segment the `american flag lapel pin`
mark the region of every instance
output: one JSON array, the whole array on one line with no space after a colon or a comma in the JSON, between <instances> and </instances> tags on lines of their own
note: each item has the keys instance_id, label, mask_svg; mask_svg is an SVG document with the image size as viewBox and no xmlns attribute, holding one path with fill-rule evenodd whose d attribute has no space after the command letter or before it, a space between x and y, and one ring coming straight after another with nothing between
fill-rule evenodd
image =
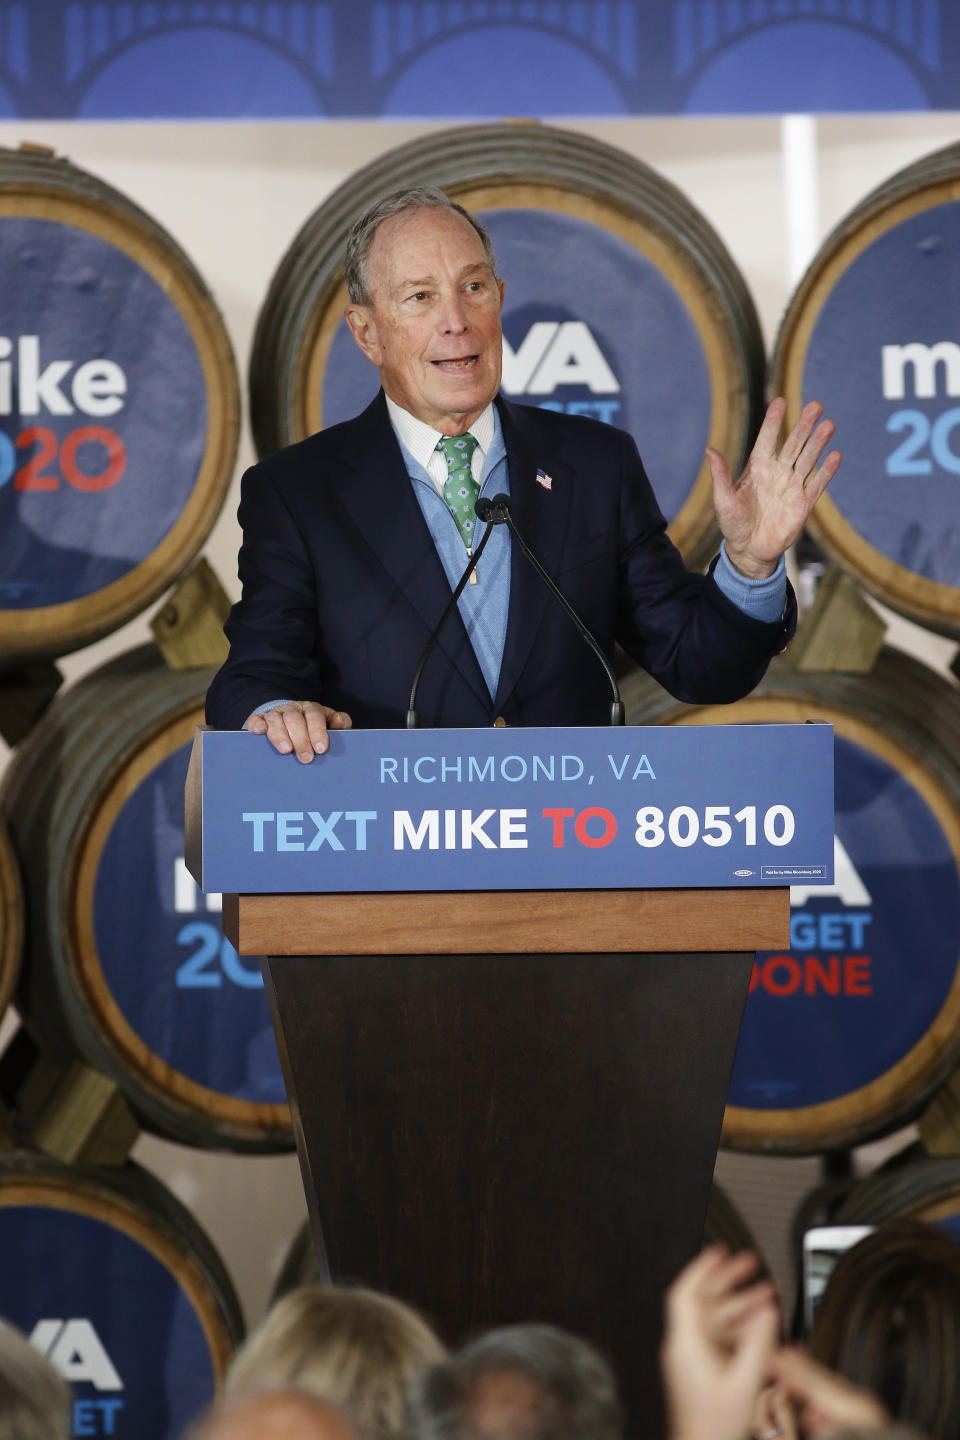
<instances>
[{"instance_id":1,"label":"american flag lapel pin","mask_svg":"<svg viewBox=\"0 0 960 1440\"><path fill-rule=\"evenodd\" d=\"M542 469L538 469L536 473L536 480L545 490L550 491L553 483L552 478L547 472Z\"/></svg>"}]
</instances>

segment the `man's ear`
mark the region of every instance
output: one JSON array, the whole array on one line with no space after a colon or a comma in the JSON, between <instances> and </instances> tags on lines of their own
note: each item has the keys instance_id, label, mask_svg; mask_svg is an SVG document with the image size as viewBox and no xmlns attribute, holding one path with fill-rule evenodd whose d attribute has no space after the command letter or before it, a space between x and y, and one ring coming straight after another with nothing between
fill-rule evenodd
<instances>
[{"instance_id":1,"label":"man's ear","mask_svg":"<svg viewBox=\"0 0 960 1440\"><path fill-rule=\"evenodd\" d=\"M375 365L379 367L382 360L376 325L369 307L365 305L350 303L345 308L344 317L354 339L365 356Z\"/></svg>"}]
</instances>

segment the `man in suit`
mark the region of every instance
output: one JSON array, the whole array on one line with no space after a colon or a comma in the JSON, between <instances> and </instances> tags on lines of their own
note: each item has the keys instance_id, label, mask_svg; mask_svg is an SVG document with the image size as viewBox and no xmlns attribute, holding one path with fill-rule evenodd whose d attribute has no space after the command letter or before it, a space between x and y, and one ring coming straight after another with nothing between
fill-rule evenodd
<instances>
[{"instance_id":1,"label":"man in suit","mask_svg":"<svg viewBox=\"0 0 960 1440\"><path fill-rule=\"evenodd\" d=\"M785 403L772 402L745 471L735 484L722 456L710 449L715 505L725 544L708 577L689 572L671 542L631 437L599 422L511 404L499 396L503 294L489 238L477 221L439 191L410 189L384 199L357 222L348 241L345 270L350 300L344 315L358 346L380 372L382 392L363 414L287 448L246 472L239 515L244 533L239 565L244 594L226 625L232 651L207 694L210 724L265 733L277 749L306 762L327 749L327 728L400 725L417 661L474 544L475 495L508 493L515 524L610 656L617 640L679 699L703 702L732 701L751 690L792 631L796 610L781 558L841 461L836 450L819 463L834 426L809 404L777 453ZM418 706L426 726L602 724L609 714L606 683L597 662L500 524L425 670Z\"/></svg>"}]
</instances>

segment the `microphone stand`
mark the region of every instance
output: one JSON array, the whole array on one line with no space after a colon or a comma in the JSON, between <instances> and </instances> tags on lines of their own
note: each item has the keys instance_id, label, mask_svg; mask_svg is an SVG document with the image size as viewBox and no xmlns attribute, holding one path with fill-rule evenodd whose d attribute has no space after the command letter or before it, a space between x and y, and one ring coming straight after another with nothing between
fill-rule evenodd
<instances>
[{"instance_id":1,"label":"microphone stand","mask_svg":"<svg viewBox=\"0 0 960 1440\"><path fill-rule=\"evenodd\" d=\"M517 530L510 512L510 501L507 495L500 493L491 500L483 498L477 500L475 509L478 517L490 526L497 523L506 523L510 532L523 553L543 582L571 620L581 637L595 654L603 667L608 679L613 697L610 713L610 725L621 726L625 724L625 709L614 670L596 639Z\"/></svg>"},{"instance_id":2,"label":"microphone stand","mask_svg":"<svg viewBox=\"0 0 960 1440\"><path fill-rule=\"evenodd\" d=\"M428 659L448 618L454 609L486 545L494 525L488 521L486 529L476 549L472 554L449 601L425 646L413 677L404 724L404 728L419 728L419 716L415 707L418 688ZM481 520L486 519L476 510Z\"/></svg>"}]
</instances>

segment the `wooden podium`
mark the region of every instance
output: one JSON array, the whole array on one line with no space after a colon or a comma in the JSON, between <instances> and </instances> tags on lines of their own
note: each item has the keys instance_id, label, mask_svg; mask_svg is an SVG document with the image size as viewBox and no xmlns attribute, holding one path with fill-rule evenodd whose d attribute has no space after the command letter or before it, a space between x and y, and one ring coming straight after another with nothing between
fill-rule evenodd
<instances>
[{"instance_id":1,"label":"wooden podium","mask_svg":"<svg viewBox=\"0 0 960 1440\"><path fill-rule=\"evenodd\" d=\"M782 947L789 936L789 890L777 889L224 896L224 931L240 952L266 954L265 970L318 1255L331 1278L360 1280L413 1302L452 1343L488 1326L533 1319L555 1323L590 1339L613 1361L622 1388L632 1434L663 1433L657 1364L663 1290L700 1243L727 1088L755 950Z\"/></svg>"},{"instance_id":2,"label":"wooden podium","mask_svg":"<svg viewBox=\"0 0 960 1440\"><path fill-rule=\"evenodd\" d=\"M241 954L262 955L318 1253L326 1275L382 1288L416 1304L452 1343L493 1324L550 1321L590 1339L615 1363L633 1433L656 1436L662 1423L657 1363L664 1289L700 1244L728 1085L754 954L789 944L789 883L831 881L833 847L833 733L823 725L761 725L537 731L334 732L323 763L302 767L250 734L199 733L187 785L187 866L204 889L224 892L223 930Z\"/></svg>"}]
</instances>

